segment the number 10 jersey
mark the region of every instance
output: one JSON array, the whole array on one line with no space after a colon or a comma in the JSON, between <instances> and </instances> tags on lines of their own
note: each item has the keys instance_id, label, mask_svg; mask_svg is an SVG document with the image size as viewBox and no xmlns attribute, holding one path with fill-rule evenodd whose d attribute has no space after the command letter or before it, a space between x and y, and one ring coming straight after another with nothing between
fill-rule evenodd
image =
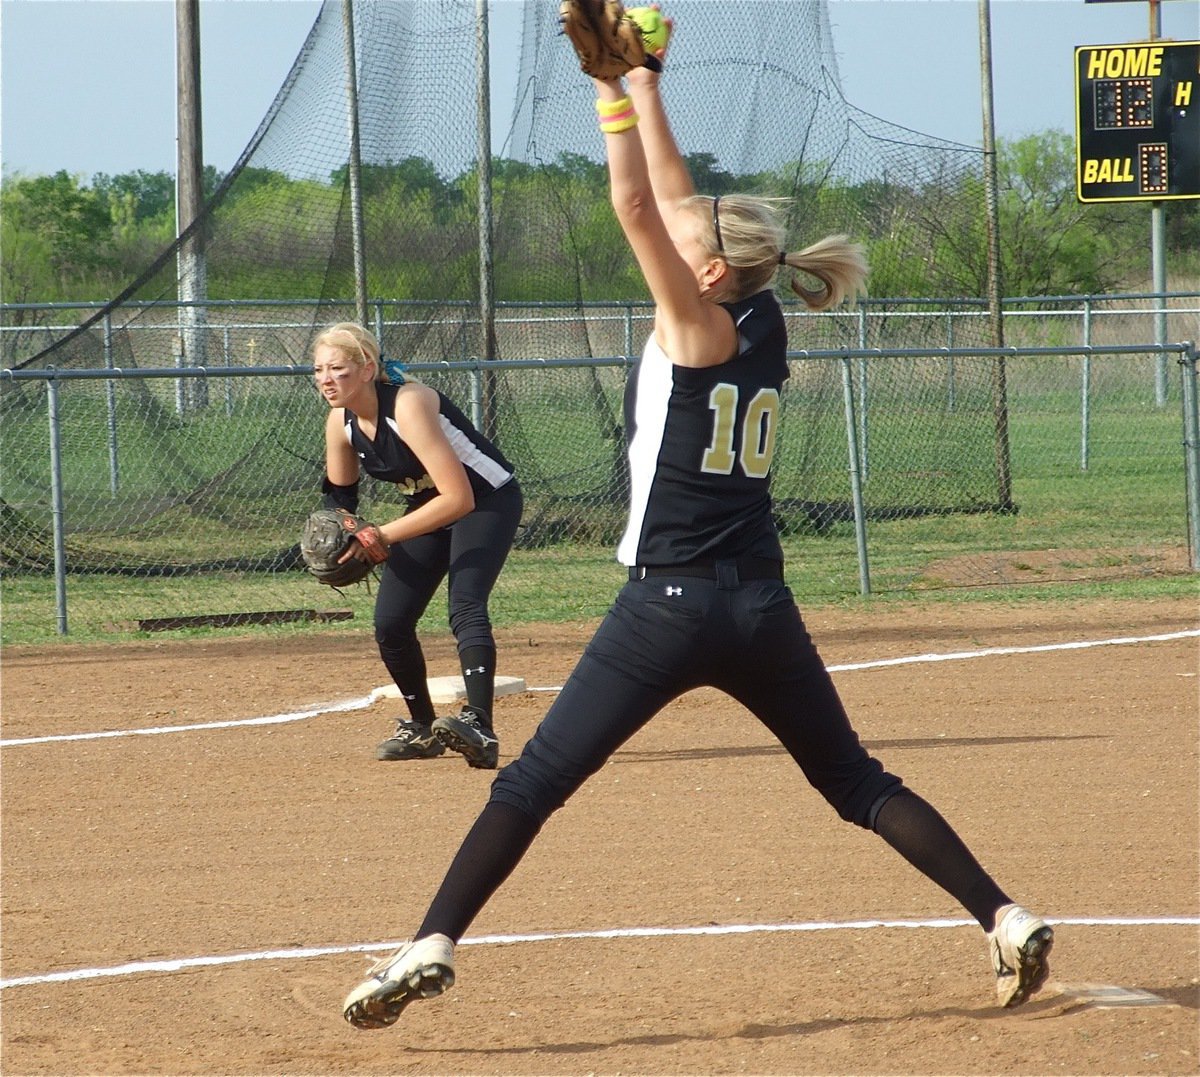
<instances>
[{"instance_id":1,"label":"number 10 jersey","mask_svg":"<svg viewBox=\"0 0 1200 1077\"><path fill-rule=\"evenodd\" d=\"M769 483L780 409L780 391L788 374L786 325L775 293L765 290L735 303L723 304L737 325L738 354L724 364L699 369L674 365L651 335L626 385L624 410L631 483L630 515L616 555L621 564L657 566L749 557L783 560L772 514Z\"/></svg>"}]
</instances>

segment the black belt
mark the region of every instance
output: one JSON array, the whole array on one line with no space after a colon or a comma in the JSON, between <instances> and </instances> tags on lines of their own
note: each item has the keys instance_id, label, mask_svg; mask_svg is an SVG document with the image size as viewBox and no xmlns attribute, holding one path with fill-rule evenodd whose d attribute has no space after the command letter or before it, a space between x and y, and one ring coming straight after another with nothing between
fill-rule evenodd
<instances>
[{"instance_id":1,"label":"black belt","mask_svg":"<svg viewBox=\"0 0 1200 1077\"><path fill-rule=\"evenodd\" d=\"M629 568L629 580L635 581L651 577L687 577L721 581L723 573L733 586L739 581L758 580L783 580L783 563L776 560L751 557L743 557L727 560L695 561L678 565L633 566Z\"/></svg>"}]
</instances>

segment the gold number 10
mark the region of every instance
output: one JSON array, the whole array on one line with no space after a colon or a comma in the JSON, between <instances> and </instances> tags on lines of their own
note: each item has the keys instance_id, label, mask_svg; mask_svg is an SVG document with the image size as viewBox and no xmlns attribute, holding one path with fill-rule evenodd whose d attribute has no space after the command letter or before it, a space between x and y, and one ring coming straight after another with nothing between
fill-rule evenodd
<instances>
[{"instance_id":1,"label":"gold number 10","mask_svg":"<svg viewBox=\"0 0 1200 1077\"><path fill-rule=\"evenodd\" d=\"M779 394L775 389L761 388L749 403L742 424L741 449L736 459L734 452L734 433L739 395L738 387L728 383L719 383L710 391L709 406L714 413L713 438L703 457L701 470L708 473L729 475L739 460L744 474L752 478L766 478L769 473L775 446L779 404Z\"/></svg>"}]
</instances>

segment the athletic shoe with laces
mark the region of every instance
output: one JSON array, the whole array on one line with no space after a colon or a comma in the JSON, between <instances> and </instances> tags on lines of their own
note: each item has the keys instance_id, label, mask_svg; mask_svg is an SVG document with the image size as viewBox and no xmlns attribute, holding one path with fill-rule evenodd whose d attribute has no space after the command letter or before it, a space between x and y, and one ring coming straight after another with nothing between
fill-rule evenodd
<instances>
[{"instance_id":1,"label":"athletic shoe with laces","mask_svg":"<svg viewBox=\"0 0 1200 1077\"><path fill-rule=\"evenodd\" d=\"M380 760L399 760L433 758L441 755L444 751L444 747L440 740L434 735L430 727L413 721L403 720L397 722L396 730L393 736L382 742L376 749L376 758Z\"/></svg>"},{"instance_id":2,"label":"athletic shoe with laces","mask_svg":"<svg viewBox=\"0 0 1200 1077\"><path fill-rule=\"evenodd\" d=\"M482 769L496 769L498 760L498 739L493 731L487 727L477 712L469 707L464 707L458 716L435 719L432 727L433 733L444 746L462 754L471 767Z\"/></svg>"},{"instance_id":3,"label":"athletic shoe with laces","mask_svg":"<svg viewBox=\"0 0 1200 1077\"><path fill-rule=\"evenodd\" d=\"M1018 905L1010 904L998 910L994 929L988 936L992 964L997 977L997 993L1000 1004L1007 1008L1019 1006L1044 985L1049 973L1048 957L1054 942L1053 930L1041 919Z\"/></svg>"},{"instance_id":4,"label":"athletic shoe with laces","mask_svg":"<svg viewBox=\"0 0 1200 1077\"><path fill-rule=\"evenodd\" d=\"M343 1016L350 1024L361 1029L375 1029L387 1027L395 1023L406 1006L414 1000L437 997L455 983L453 941L445 934L435 934L404 945L391 956L381 960L371 967L368 977L348 994L343 1005Z\"/></svg>"}]
</instances>

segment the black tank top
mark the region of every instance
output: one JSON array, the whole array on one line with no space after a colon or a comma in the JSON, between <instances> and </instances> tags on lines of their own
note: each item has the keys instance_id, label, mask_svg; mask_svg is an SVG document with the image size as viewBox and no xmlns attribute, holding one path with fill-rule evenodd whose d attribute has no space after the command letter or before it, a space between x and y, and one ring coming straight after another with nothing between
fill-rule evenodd
<instances>
[{"instance_id":1,"label":"black tank top","mask_svg":"<svg viewBox=\"0 0 1200 1077\"><path fill-rule=\"evenodd\" d=\"M379 405L379 417L375 438L369 439L359 426L357 416L347 408L345 412L345 427L348 440L366 473L374 477L397 485L414 508L435 496L436 488L424 466L402 437L395 420L395 400L399 386L375 382ZM464 467L477 501L488 493L511 481L514 469L497 447L481 434L450 399L439 392L439 425Z\"/></svg>"}]
</instances>

